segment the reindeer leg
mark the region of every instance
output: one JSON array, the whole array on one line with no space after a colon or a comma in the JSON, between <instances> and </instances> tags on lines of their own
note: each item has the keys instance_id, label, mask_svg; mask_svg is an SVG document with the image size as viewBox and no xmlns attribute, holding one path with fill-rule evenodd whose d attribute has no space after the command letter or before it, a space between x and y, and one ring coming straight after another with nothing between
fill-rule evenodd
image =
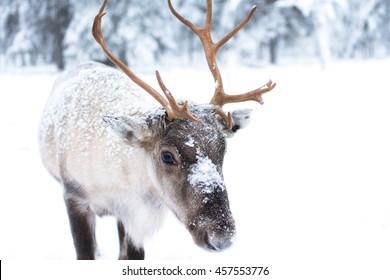
<instances>
[{"instance_id":1,"label":"reindeer leg","mask_svg":"<svg viewBox=\"0 0 390 280\"><path fill-rule=\"evenodd\" d=\"M145 256L144 249L142 248L136 248L132 242L127 238L124 226L123 226L122 222L118 221L117 224L119 237L120 247L120 252L119 259L122 260L144 260Z\"/></svg>"},{"instance_id":2,"label":"reindeer leg","mask_svg":"<svg viewBox=\"0 0 390 280\"><path fill-rule=\"evenodd\" d=\"M83 202L82 198L75 196L74 193L65 192L64 198L67 209L70 225L75 248L76 249L77 259L82 260L91 260L95 259L96 242L95 235L95 227L96 217L94 212Z\"/></svg>"}]
</instances>

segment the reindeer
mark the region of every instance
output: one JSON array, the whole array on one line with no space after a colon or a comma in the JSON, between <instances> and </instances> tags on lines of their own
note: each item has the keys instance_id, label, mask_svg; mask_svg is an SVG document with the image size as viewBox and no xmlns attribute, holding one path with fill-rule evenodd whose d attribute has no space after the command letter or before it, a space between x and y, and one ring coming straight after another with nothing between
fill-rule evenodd
<instances>
[{"instance_id":1,"label":"reindeer","mask_svg":"<svg viewBox=\"0 0 390 280\"><path fill-rule=\"evenodd\" d=\"M120 245L119 259L144 259L143 241L157 230L161 224L165 213L169 210L185 225L197 245L209 251L220 251L227 248L232 244L235 234L235 223L231 212L222 170L227 138L246 126L250 117L250 110L241 110L225 113L222 108L225 104L253 100L263 104L262 95L274 88L276 84L271 81L258 89L239 95L229 95L225 93L217 61L217 51L249 22L257 7L253 7L244 20L216 44L211 37L212 9L212 0L207 0L206 22L203 28L198 27L180 15L168 0L169 8L173 15L192 30L200 39L204 48L207 62L215 82L215 91L209 105L177 101L163 83L160 73L156 71L157 80L166 98L136 75L108 49L101 31L101 20L108 0L104 0L99 12L95 18L92 30L94 37L110 60L123 71L90 61L63 73L55 83L44 110L40 126L40 149L43 162L47 169L64 186L64 197L75 247L78 259L92 259L96 258L95 223L96 216L111 215L117 219ZM159 105L149 103L133 85L128 78L158 101Z\"/></svg>"}]
</instances>

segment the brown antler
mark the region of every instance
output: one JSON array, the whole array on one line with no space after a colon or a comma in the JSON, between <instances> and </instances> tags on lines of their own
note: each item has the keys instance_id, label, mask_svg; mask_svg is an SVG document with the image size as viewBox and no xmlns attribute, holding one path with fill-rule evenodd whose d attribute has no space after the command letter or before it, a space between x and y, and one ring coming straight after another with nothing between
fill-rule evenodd
<instances>
[{"instance_id":1,"label":"brown antler","mask_svg":"<svg viewBox=\"0 0 390 280\"><path fill-rule=\"evenodd\" d=\"M104 10L108 0L104 0L104 1L99 11L94 20L92 31L93 36L102 48L110 60L122 70L132 81L138 85L156 99L165 109L169 120L184 118L198 122L203 123L202 121L195 117L190 114L188 106L188 102L185 102L184 105L179 105L169 91L165 86L162 81L161 77L157 71L156 75L161 88L166 96L167 100L152 87L145 82L141 79L133 72L121 61L109 50L105 42L101 29L101 18L105 15Z\"/></svg>"},{"instance_id":2,"label":"brown antler","mask_svg":"<svg viewBox=\"0 0 390 280\"><path fill-rule=\"evenodd\" d=\"M268 83L261 87L252 91L243 94L233 95L229 95L225 93L223 86L222 78L217 63L217 53L219 49L243 28L250 20L257 8L255 5L241 23L240 23L224 37L219 42L215 43L214 42L211 35L212 17L212 0L207 0L206 15L205 25L201 29L186 19L177 12L172 5L171 0L168 0L168 4L171 11L175 17L188 27L199 37L204 49L208 66L214 78L215 84L215 92L209 104L215 105L217 107L221 108L226 104L252 100L263 104L262 95L263 94L272 90L277 85L270 80ZM232 119L226 115L222 116L224 113L221 109L216 112L226 120L230 120ZM229 121L228 125L231 127L232 123Z\"/></svg>"}]
</instances>

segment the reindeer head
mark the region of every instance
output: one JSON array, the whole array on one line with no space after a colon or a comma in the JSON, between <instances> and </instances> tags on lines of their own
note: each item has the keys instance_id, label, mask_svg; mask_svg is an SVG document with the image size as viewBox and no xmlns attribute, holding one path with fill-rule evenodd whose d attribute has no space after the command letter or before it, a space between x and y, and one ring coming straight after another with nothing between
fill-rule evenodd
<instances>
[{"instance_id":1,"label":"reindeer head","mask_svg":"<svg viewBox=\"0 0 390 280\"><path fill-rule=\"evenodd\" d=\"M113 63L117 65L130 79L154 97L162 106L161 110L152 113L144 119L118 116L106 116L104 119L113 130L121 137L145 150L147 157L147 172L153 183L154 191L185 225L192 235L195 243L206 249L215 250L221 250L230 246L235 233L235 224L231 213L222 171L223 160L226 150L226 136L231 136L241 128L245 127L250 117L250 110L240 110L226 114L222 108L224 104L252 100L263 104L262 95L274 88L276 84L271 81L259 88L247 93L236 95L229 95L225 93L220 72L217 63L217 51L242 28L247 24L257 8L252 9L243 21L217 43L211 38L212 0L207 0L206 22L204 28L199 28L181 16L173 7L170 0L168 4L171 11L178 19L198 35L204 48L207 62L215 82L215 91L210 103L206 105L186 102L177 102L173 96L164 84L158 71L156 71L157 79L166 99L153 88L138 77L108 49L101 31L101 19L105 15L104 10L107 0L104 1L93 25L93 36Z\"/></svg>"}]
</instances>

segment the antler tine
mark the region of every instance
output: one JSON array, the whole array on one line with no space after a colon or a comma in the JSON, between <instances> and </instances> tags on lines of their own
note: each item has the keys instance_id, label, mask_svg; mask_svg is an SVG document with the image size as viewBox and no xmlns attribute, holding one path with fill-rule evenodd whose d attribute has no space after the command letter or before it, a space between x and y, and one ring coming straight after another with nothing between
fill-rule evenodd
<instances>
[{"instance_id":1,"label":"antler tine","mask_svg":"<svg viewBox=\"0 0 390 280\"><path fill-rule=\"evenodd\" d=\"M174 15L177 18L184 24L190 28L200 39L204 49L208 66L214 78L215 84L215 91L210 103L211 104L221 108L228 103L232 103L253 100L263 104L262 95L263 94L272 90L277 85L271 81L259 88L243 94L235 95L227 95L224 90L222 79L217 62L217 51L243 28L250 20L254 14L258 6L254 6L243 20L218 42L214 43L211 36L212 14L212 0L207 0L206 17L206 22L203 28L198 27L183 17L174 9L170 0L168 0L168 4L171 11ZM226 114L222 116L225 120L229 118ZM220 115L224 112L219 110L216 112Z\"/></svg>"},{"instance_id":2,"label":"antler tine","mask_svg":"<svg viewBox=\"0 0 390 280\"><path fill-rule=\"evenodd\" d=\"M211 35L212 11L212 0L207 0L206 17L204 28L200 28L188 20L186 19L175 10L170 0L168 0L168 4L171 11L174 16L185 25L191 29L199 38L203 46L208 66L214 78L216 88L216 92L224 91L223 90L222 78L216 60L216 56L219 46L213 42Z\"/></svg>"},{"instance_id":3,"label":"antler tine","mask_svg":"<svg viewBox=\"0 0 390 280\"><path fill-rule=\"evenodd\" d=\"M221 107L216 107L215 109L215 113L219 115L224 121L228 128L231 129L233 128L233 119L231 114L229 111L227 114L223 111Z\"/></svg>"},{"instance_id":4,"label":"antler tine","mask_svg":"<svg viewBox=\"0 0 390 280\"><path fill-rule=\"evenodd\" d=\"M93 36L97 42L102 48L110 60L122 70L132 81L138 85L147 92L159 102L165 109L169 120L184 118L198 122L203 123L200 120L192 116L189 111L187 102L182 106L178 104L169 91L165 86L162 81L161 77L157 75L158 80L161 87L168 100L168 101L164 99L162 95L157 92L156 90L141 79L133 72L119 59L109 50L102 34L101 27L101 21L103 16L105 15L104 10L108 0L104 0L100 9L94 20L92 31Z\"/></svg>"},{"instance_id":5,"label":"antler tine","mask_svg":"<svg viewBox=\"0 0 390 280\"><path fill-rule=\"evenodd\" d=\"M206 15L205 25L204 29L209 30L211 31L212 25L212 0L207 0Z\"/></svg>"},{"instance_id":6,"label":"antler tine","mask_svg":"<svg viewBox=\"0 0 390 280\"><path fill-rule=\"evenodd\" d=\"M177 12L174 8L171 2L171 0L168 0L168 5L170 10L175 17L185 25L191 29L194 33L198 34L200 30L200 28L199 28L191 22L190 21L186 19Z\"/></svg>"},{"instance_id":7,"label":"antler tine","mask_svg":"<svg viewBox=\"0 0 390 280\"><path fill-rule=\"evenodd\" d=\"M185 118L199 123L204 124L201 120L191 115L189 111L189 107L188 101L185 101L183 105L179 105L171 93L167 88L163 82L160 74L159 71L156 71L156 76L159 84L167 99L171 106L172 112L172 116L169 116L176 119L181 118Z\"/></svg>"},{"instance_id":8,"label":"antler tine","mask_svg":"<svg viewBox=\"0 0 390 280\"><path fill-rule=\"evenodd\" d=\"M272 90L272 89L276 87L276 83L272 82L272 80L269 80L266 84L256 89L243 94L233 95L226 95L225 98L224 102L221 106L224 104L230 103L234 103L246 101L251 101L249 100L255 101L261 104L262 106L264 103L262 96L263 94L268 92Z\"/></svg>"},{"instance_id":9,"label":"antler tine","mask_svg":"<svg viewBox=\"0 0 390 280\"><path fill-rule=\"evenodd\" d=\"M257 8L257 7L255 4L245 18L233 29L224 37L217 43L217 49L218 49L226 43L242 29L250 20L254 14Z\"/></svg>"},{"instance_id":10,"label":"antler tine","mask_svg":"<svg viewBox=\"0 0 390 280\"><path fill-rule=\"evenodd\" d=\"M101 21L103 16L105 15L104 10L108 0L104 0L104 1L99 11L94 20L92 31L93 36L102 48L110 60L122 70L131 80L153 96L162 106L166 108L169 105L167 101L153 88L142 80L133 72L119 59L109 50L102 34L101 27Z\"/></svg>"}]
</instances>

